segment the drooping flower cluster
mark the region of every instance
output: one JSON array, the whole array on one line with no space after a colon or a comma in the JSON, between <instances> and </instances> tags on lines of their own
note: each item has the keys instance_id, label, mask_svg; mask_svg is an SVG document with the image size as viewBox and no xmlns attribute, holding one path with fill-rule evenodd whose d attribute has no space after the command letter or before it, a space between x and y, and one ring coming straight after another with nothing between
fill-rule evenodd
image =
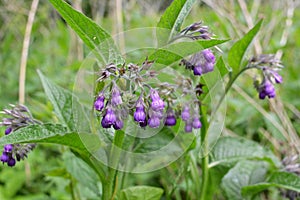
<instances>
[{"instance_id":1,"label":"drooping flower cluster","mask_svg":"<svg viewBox=\"0 0 300 200\"><path fill-rule=\"evenodd\" d=\"M194 75L199 76L207 73L213 71L215 63L215 57L211 50L210 49L206 49L199 52L197 53L192 56L189 61L188 61L184 59L180 62L185 65L187 69L193 70L194 74Z\"/></svg>"},{"instance_id":2,"label":"drooping flower cluster","mask_svg":"<svg viewBox=\"0 0 300 200\"><path fill-rule=\"evenodd\" d=\"M100 92L97 92L94 102L94 108L97 112L102 128L113 128L117 130L124 128L125 119L130 115L137 124L141 127L157 128L161 126L175 126L180 117L185 123L185 131L190 133L194 129L198 129L202 126L200 120L199 109L200 101L198 97L203 93L203 84L197 83L196 87L193 86L193 81L190 79L176 77L175 84L163 83L162 84L151 81L151 84L148 83L150 79L156 79L158 72L153 70L152 65L155 63L146 59L141 65L129 63L121 66L111 63L105 66L105 68L97 72L99 76L96 82L104 82L109 79L109 83L105 85ZM216 59L211 49L205 49L193 55L187 60L183 59L180 63L185 65L188 70L193 70L195 76L199 76L213 71ZM193 40L197 40L201 39L208 40L212 38L212 34L208 31L208 27L202 25L202 21L191 25L184 29L170 41L182 38L189 38ZM187 96L189 100L185 102L181 98Z\"/></svg>"},{"instance_id":3,"label":"drooping flower cluster","mask_svg":"<svg viewBox=\"0 0 300 200\"><path fill-rule=\"evenodd\" d=\"M34 119L33 118L28 108L22 105L16 105L18 106L11 105L12 109L11 110L5 109L4 109L2 113L11 117L9 118L4 118L2 122L0 122L0 126L6 126L5 135L13 134L13 132L19 129L29 125L38 123L38 121ZM18 161L23 160L31 150L33 150L36 145L37 144L6 144L4 147L0 160L4 163L8 163L6 164L11 167L15 166L17 160Z\"/></svg>"},{"instance_id":4,"label":"drooping flower cluster","mask_svg":"<svg viewBox=\"0 0 300 200\"><path fill-rule=\"evenodd\" d=\"M259 98L261 99L265 99L266 97L270 98L274 98L276 95L276 93L274 85L275 83L278 84L282 83L283 79L282 78L278 73L278 71L282 69L283 67L280 62L281 61L277 59L276 60L275 55L268 54L270 55L260 55L251 59L249 63L249 67L251 67L259 69L262 73L262 80L260 83L258 80L254 80L254 85L257 90L259 93Z\"/></svg>"}]
</instances>

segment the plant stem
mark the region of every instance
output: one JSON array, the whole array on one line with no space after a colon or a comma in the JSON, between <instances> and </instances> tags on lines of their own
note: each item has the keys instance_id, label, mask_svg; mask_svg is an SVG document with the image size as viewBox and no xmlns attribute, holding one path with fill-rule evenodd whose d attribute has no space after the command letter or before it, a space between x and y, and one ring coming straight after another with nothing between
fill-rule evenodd
<instances>
[{"instance_id":1,"label":"plant stem","mask_svg":"<svg viewBox=\"0 0 300 200\"><path fill-rule=\"evenodd\" d=\"M208 124L206 115L206 111L204 109L202 105L200 106L201 118L202 125L201 132L201 137L202 155L202 162L201 160L202 166L201 164L202 170L202 180L200 198L202 200L206 200L207 189L209 178L208 158L208 143L207 136Z\"/></svg>"},{"instance_id":2,"label":"plant stem","mask_svg":"<svg viewBox=\"0 0 300 200\"><path fill-rule=\"evenodd\" d=\"M201 132L201 136L202 156L203 156L201 162L202 166L202 181L200 198L201 200L205 200L207 199L206 194L207 196L207 188L209 180L209 167L208 150L209 152L208 145L207 132L208 128L208 124L206 112L205 108L202 106L200 106L201 118L202 125ZM245 67L232 77L230 79L227 85L224 93L221 98L216 107L215 112L217 112L225 97L231 87L238 77L244 72L249 69L251 69L254 67ZM213 115L212 118L214 117Z\"/></svg>"},{"instance_id":3,"label":"plant stem","mask_svg":"<svg viewBox=\"0 0 300 200\"><path fill-rule=\"evenodd\" d=\"M105 185L104 184L103 195L103 200L113 200L113 194L117 193L114 190L118 187L115 187L116 183L116 181L117 167L119 162L120 156L125 134L123 131L116 131L115 134L113 143L111 148L109 160L109 170Z\"/></svg>"}]
</instances>

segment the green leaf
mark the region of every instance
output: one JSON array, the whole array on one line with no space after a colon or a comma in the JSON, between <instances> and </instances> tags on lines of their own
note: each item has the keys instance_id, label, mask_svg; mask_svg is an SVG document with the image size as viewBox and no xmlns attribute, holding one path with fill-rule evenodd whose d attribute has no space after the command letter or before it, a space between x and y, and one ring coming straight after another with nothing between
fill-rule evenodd
<instances>
[{"instance_id":1,"label":"green leaf","mask_svg":"<svg viewBox=\"0 0 300 200\"><path fill-rule=\"evenodd\" d=\"M221 137L217 142L213 149L211 153L211 160L209 166L213 167L217 165L230 166L241 160L252 159L262 159L270 162L276 166L281 166L280 162L276 156L271 152L265 149L257 143L243 138L229 137Z\"/></svg>"},{"instance_id":2,"label":"green leaf","mask_svg":"<svg viewBox=\"0 0 300 200\"><path fill-rule=\"evenodd\" d=\"M198 52L202 50L216 45L221 44L228 41L229 40L223 40L213 39L211 40L200 40L187 42L183 42L173 43L162 48L160 48L149 56L149 60L155 60L155 63L167 65L170 65L179 60L185 57L193 54Z\"/></svg>"},{"instance_id":3,"label":"green leaf","mask_svg":"<svg viewBox=\"0 0 300 200\"><path fill-rule=\"evenodd\" d=\"M135 187L130 187L122 190L121 193L121 198L119 199L126 200L160 200L161 197L163 193L163 189L155 187L145 186L133 186Z\"/></svg>"},{"instance_id":4,"label":"green leaf","mask_svg":"<svg viewBox=\"0 0 300 200\"><path fill-rule=\"evenodd\" d=\"M285 172L277 172L279 171L272 173L266 182L259 183L257 184L247 186L242 188L242 194L245 195L253 195L269 188L270 187L277 187L295 191L298 192L300 192L300 177L293 173Z\"/></svg>"},{"instance_id":5,"label":"green leaf","mask_svg":"<svg viewBox=\"0 0 300 200\"><path fill-rule=\"evenodd\" d=\"M160 46L167 43L175 34L179 32L182 24L184 20L189 13L196 0L174 0L170 6L169 6L161 17L157 25L158 29L158 33L159 41Z\"/></svg>"},{"instance_id":6,"label":"green leaf","mask_svg":"<svg viewBox=\"0 0 300 200\"><path fill-rule=\"evenodd\" d=\"M61 15L71 28L74 30L87 46L93 50L96 49L107 64L113 62L117 64L123 64L123 59L120 53L117 49L112 38L109 33L106 32L103 28L98 25L88 17L72 8L69 4L62 0L49 0L55 8Z\"/></svg>"},{"instance_id":7,"label":"green leaf","mask_svg":"<svg viewBox=\"0 0 300 200\"><path fill-rule=\"evenodd\" d=\"M239 72L241 65L242 60L247 49L254 38L260 29L260 28L262 24L263 20L260 20L246 35L235 43L229 51L228 56L228 62L230 66L232 69L232 73L235 74Z\"/></svg>"},{"instance_id":8,"label":"green leaf","mask_svg":"<svg viewBox=\"0 0 300 200\"><path fill-rule=\"evenodd\" d=\"M38 71L43 87L48 98L52 104L54 108L54 111L56 115L60 121L62 123L71 131L75 130L74 118L72 110L72 98L73 100L72 94L68 91L54 84L39 71Z\"/></svg>"},{"instance_id":9,"label":"green leaf","mask_svg":"<svg viewBox=\"0 0 300 200\"><path fill-rule=\"evenodd\" d=\"M67 151L63 155L64 162L67 170L77 181L79 190L81 194L80 196L83 198L99 198L100 196L98 185L100 184L98 177L94 170L86 163L84 161L77 157L72 153Z\"/></svg>"},{"instance_id":10,"label":"green leaf","mask_svg":"<svg viewBox=\"0 0 300 200\"><path fill-rule=\"evenodd\" d=\"M220 73L221 77L223 77L227 74L228 74L229 71L227 67L224 62L223 58L221 57L220 57L217 62L216 65L216 66Z\"/></svg>"},{"instance_id":11,"label":"green leaf","mask_svg":"<svg viewBox=\"0 0 300 200\"><path fill-rule=\"evenodd\" d=\"M90 142L94 141L94 145L97 141L97 137L91 134L86 134L80 135L77 133L67 133L66 127L56 124L44 124L42 125L32 125L19 129L15 131L11 134L4 136L0 138L0 147L6 144L25 143L51 143L55 144L64 145L80 151L87 151L82 141L82 136L88 137Z\"/></svg>"},{"instance_id":12,"label":"green leaf","mask_svg":"<svg viewBox=\"0 0 300 200\"><path fill-rule=\"evenodd\" d=\"M227 174L223 177L221 185L225 192L228 198L228 199L235 200L241 200L245 199L242 196L241 191L242 187L243 187L264 181L267 171L267 166L265 162L259 161L242 161L238 163L237 163L235 167L229 170Z\"/></svg>"}]
</instances>

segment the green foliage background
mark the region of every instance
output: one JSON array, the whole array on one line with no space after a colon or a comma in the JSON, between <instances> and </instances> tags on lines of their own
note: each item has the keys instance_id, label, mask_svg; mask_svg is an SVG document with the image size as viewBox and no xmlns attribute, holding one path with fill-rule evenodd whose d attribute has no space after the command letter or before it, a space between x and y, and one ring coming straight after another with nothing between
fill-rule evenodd
<instances>
[{"instance_id":1,"label":"green foliage background","mask_svg":"<svg viewBox=\"0 0 300 200\"><path fill-rule=\"evenodd\" d=\"M235 84L239 87L230 92L228 98L228 108L224 135L241 136L257 142L271 150L280 158L286 156L289 149L289 144L268 118L268 116L280 124L281 118L274 112L274 108L286 113L299 136L300 130L300 101L299 97L300 81L298 74L300 63L299 53L300 49L300 9L295 9L293 24L289 29L289 34L286 46L281 46L280 42L282 31L285 27L285 15L280 8L273 10L268 8L271 1L265 1L260 7L257 15L265 18L260 35L269 34L268 28L274 26L271 33L272 38L268 44L264 46L264 53L273 53L280 49L284 52L282 58L285 68L282 72L284 83L276 88L278 96L284 104L279 108L270 107L267 101L257 101L257 94L252 85L251 77L247 74L242 76ZM27 66L26 89L26 104L32 111L35 118L48 122L58 122L58 118L52 117L53 107L46 99L37 71L37 68L53 81L64 88L72 90L75 75L80 66L84 56L89 52L87 47L83 46L78 38L59 16L48 1L42 0L39 5L33 26ZM73 190L74 184L78 183L84 189L76 191L88 199L96 198L95 194L101 183L94 180L92 175L88 180L95 184L93 192L81 182L82 177L76 177L82 169L87 169L87 174L91 174L87 166L64 147L43 144L33 151L27 160L18 164L15 168L0 167L0 199L70 199L70 194ZM6 108L9 103L18 103L18 85L19 69L23 39L28 12L30 8L30 1L12 1L0 1L0 109ZM231 24L224 16L220 16L217 10L211 8L204 3L197 3L184 23L185 26L200 20L205 22L219 38L232 38L231 44L240 37L236 30L244 27L246 23L238 4L233 5L232 9L237 17L238 24ZM127 3L122 14L125 31L134 28L156 26L161 13L169 2L152 5L142 0L138 5ZM177 177L176 173L182 173L179 163L174 163L166 169L147 174L133 175L128 184L144 184L167 188ZM114 25L114 7L108 7L100 14L93 11L94 0L80 2L84 13L112 33L116 31ZM239 170L244 166L253 167L252 161L246 161L230 170ZM278 16L275 25L269 24L274 16ZM277 191L273 191L274 199L281 198ZM184 191L186 186L182 183L176 187ZM215 198L220 199L225 198L220 191ZM197 177L189 177L188 181L197 182ZM75 162L80 167L76 168L69 167ZM224 174L213 167L213 173ZM221 49L227 54L229 49L225 46ZM249 7L253 6L255 1L248 1ZM230 184L227 179L223 179L222 184ZM129 188L123 195L131 195ZM141 35L136 41L143 40L145 36ZM261 108L266 112L258 112L257 106ZM254 50L250 50L246 56L251 55ZM220 179L214 181L220 184ZM249 188L249 192L256 189ZM239 91L243 90L243 96ZM246 158L249 154L243 154ZM262 161L261 166L265 166Z\"/></svg>"}]
</instances>

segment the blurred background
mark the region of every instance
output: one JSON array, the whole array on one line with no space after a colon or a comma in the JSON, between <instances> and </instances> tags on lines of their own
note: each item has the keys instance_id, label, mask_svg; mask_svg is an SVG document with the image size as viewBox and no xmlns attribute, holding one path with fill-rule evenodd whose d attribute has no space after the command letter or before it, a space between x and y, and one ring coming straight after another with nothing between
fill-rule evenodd
<instances>
[{"instance_id":1,"label":"blurred background","mask_svg":"<svg viewBox=\"0 0 300 200\"><path fill-rule=\"evenodd\" d=\"M297 146L292 145L300 142L295 140L299 139L300 127L300 81L298 73L300 68L300 0L206 0L196 3L183 26L202 20L219 39L231 39L231 41L220 46L226 62L227 53L232 44L250 29L259 19L264 18L264 22L257 39L247 53L246 59L250 59L254 55L262 53L267 54L272 53L281 58L285 67L281 72L284 82L276 86L277 98L273 100L258 101L258 95L253 86L252 77L255 71L243 75L238 80L228 96L228 108L225 128L222 135L242 136L256 141L269 148L280 158L287 156L296 152ZM39 69L54 82L65 88L72 90L74 78L85 56L89 53L88 49L68 26L47 0L40 0L33 20L28 53L25 87L25 104L29 107L36 118L45 122L56 121L52 116L52 107L46 99L39 78L35 70ZM70 181L72 177L65 169L66 162L61 155L66 151L63 147L48 145L40 145L37 149L31 153L26 161L20 163L14 168L0 166L0 199L43 199L47 197L54 199L69 199ZM19 100L19 78L24 37L32 2L28 0L0 0L0 109L7 108L9 103L16 104ZM125 30L141 27L151 27L156 26L160 16L172 1L165 0L69 0L72 6L94 20L112 34ZM160 180L165 176L156 176L161 172L156 172L143 178L150 183L164 185L166 180ZM141 35L136 41L143 40L145 36Z\"/></svg>"}]
</instances>

